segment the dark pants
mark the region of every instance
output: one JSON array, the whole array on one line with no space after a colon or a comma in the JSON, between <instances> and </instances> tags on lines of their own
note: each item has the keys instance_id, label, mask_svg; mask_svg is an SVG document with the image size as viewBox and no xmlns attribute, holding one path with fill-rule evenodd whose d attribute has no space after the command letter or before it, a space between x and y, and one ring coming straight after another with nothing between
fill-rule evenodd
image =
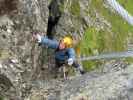
<instances>
[{"instance_id":1,"label":"dark pants","mask_svg":"<svg viewBox=\"0 0 133 100\"><path fill-rule=\"evenodd\" d=\"M68 64L64 61L55 60L56 64L56 67L59 68L62 66ZM78 68L80 65L76 62L75 62L71 65L75 68Z\"/></svg>"},{"instance_id":2,"label":"dark pants","mask_svg":"<svg viewBox=\"0 0 133 100\"><path fill-rule=\"evenodd\" d=\"M80 72L80 74L84 74L86 72L82 69L84 68L81 66L76 62L75 61L72 65L72 67L73 67L79 70ZM66 64L68 64L64 61L55 60L56 64L55 68L56 66L56 70L57 69Z\"/></svg>"}]
</instances>

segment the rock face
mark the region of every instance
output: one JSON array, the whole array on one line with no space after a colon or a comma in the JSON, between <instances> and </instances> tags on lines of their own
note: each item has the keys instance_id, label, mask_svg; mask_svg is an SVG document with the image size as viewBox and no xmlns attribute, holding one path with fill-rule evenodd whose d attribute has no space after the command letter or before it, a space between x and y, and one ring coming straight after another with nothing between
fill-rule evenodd
<instances>
[{"instance_id":1,"label":"rock face","mask_svg":"<svg viewBox=\"0 0 133 100\"><path fill-rule=\"evenodd\" d=\"M74 36L74 39L79 41L82 37L86 27L90 26L94 26L98 30L106 28L108 31L111 27L110 23L107 21L94 10L91 12L87 12L91 10L91 0L1 0L0 3L0 96L4 97L8 100L46 100L71 100L84 99L89 100L87 99L94 100L130 100L132 95L130 91L132 87L132 67L128 67L124 70L117 70L115 73L114 69L110 70L105 68L105 74L101 73L100 74L94 73L87 74L81 77L76 77L64 82L61 80L50 80L53 76L53 71L54 64L53 55L54 51L50 49L40 47L32 40L31 31L40 31L44 36L47 32L50 39L53 34L58 41L63 35L70 34ZM129 88L125 87L127 81L130 76L130 80L128 84ZM95 17L94 19L92 15L88 13L93 13ZM112 66L107 65L109 69Z\"/></svg>"},{"instance_id":2,"label":"rock face","mask_svg":"<svg viewBox=\"0 0 133 100\"><path fill-rule=\"evenodd\" d=\"M28 99L32 100L31 98L37 98L37 100L59 100L132 100L133 96L132 98L133 90L132 92L133 86L132 82L133 76L133 65L126 65L126 67L122 69L114 71L115 72L105 73L96 73L92 72L84 75L83 76L79 76L63 82L55 80L52 80L48 82L44 81L39 81L39 80L33 83L34 89L31 90L31 93ZM118 67L119 67L119 65L115 65ZM111 62L110 64L107 66L110 66Z\"/></svg>"},{"instance_id":3,"label":"rock face","mask_svg":"<svg viewBox=\"0 0 133 100\"><path fill-rule=\"evenodd\" d=\"M20 98L24 96L23 91L26 91L22 89L26 86L24 84L31 80L35 78L37 73L38 69L40 70L39 64L42 64L38 60L41 54L41 48L38 47L37 44L32 41L31 32L34 30L38 30L45 33L47 29L48 12L48 8L47 7L49 3L48 1L42 0L36 1L38 0L22 0L24 1L18 0L11 0L13 1L7 0L1 0L0 7L0 67L0 72L1 80L4 82L0 81L1 86L1 90L6 89L5 87L7 86L7 90L10 86L13 86L12 91L17 91L15 95ZM9 94L7 92L7 97L10 94L14 94L9 92ZM0 95L4 95L4 93L0 92ZM2 76L5 76L5 80L4 77L2 79Z\"/></svg>"}]
</instances>

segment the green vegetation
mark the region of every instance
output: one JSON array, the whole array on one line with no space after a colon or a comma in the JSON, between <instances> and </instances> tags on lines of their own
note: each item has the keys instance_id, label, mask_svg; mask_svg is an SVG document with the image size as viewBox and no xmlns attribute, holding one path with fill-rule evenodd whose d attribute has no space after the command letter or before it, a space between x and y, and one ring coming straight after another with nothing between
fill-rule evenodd
<instances>
[{"instance_id":1,"label":"green vegetation","mask_svg":"<svg viewBox=\"0 0 133 100\"><path fill-rule=\"evenodd\" d=\"M64 4L62 4L59 6L59 9L63 14L64 10Z\"/></svg>"},{"instance_id":2,"label":"green vegetation","mask_svg":"<svg viewBox=\"0 0 133 100\"><path fill-rule=\"evenodd\" d=\"M0 96L0 100L4 100L4 98Z\"/></svg>"},{"instance_id":3,"label":"green vegetation","mask_svg":"<svg viewBox=\"0 0 133 100\"><path fill-rule=\"evenodd\" d=\"M104 16L104 18L110 22L112 26L112 32L118 33L124 35L125 33L127 37L127 33L132 32L133 32L133 27L131 26L126 22L117 14L113 13L108 9L107 10L104 6L100 6L103 5L103 0L94 0L96 1L92 1L93 8L94 6L96 10L103 16Z\"/></svg>"},{"instance_id":4,"label":"green vegetation","mask_svg":"<svg viewBox=\"0 0 133 100\"><path fill-rule=\"evenodd\" d=\"M91 55L95 55L104 53L111 52L123 51L127 49L127 40L129 37L133 37L133 27L131 26L126 22L117 14L112 12L108 9L104 7L103 2L103 0L93 0L91 5L91 8L94 8L89 10L91 10L95 9L95 10L109 22L110 22L112 27L110 31L112 32L108 32L106 29L98 31L94 28L96 27L88 27L85 32L84 36L80 44L81 48L81 55L86 55L84 56ZM84 61L83 64L87 70L93 69L98 66L99 62L100 64L103 62L91 61ZM96 17L91 13L89 13L93 11L88 11L88 13L93 16L94 19Z\"/></svg>"},{"instance_id":5,"label":"green vegetation","mask_svg":"<svg viewBox=\"0 0 133 100\"><path fill-rule=\"evenodd\" d=\"M72 3L70 7L70 11L73 15L78 16L80 16L80 5L78 1L77 0L73 0L71 1Z\"/></svg>"},{"instance_id":6,"label":"green vegetation","mask_svg":"<svg viewBox=\"0 0 133 100\"><path fill-rule=\"evenodd\" d=\"M132 16L133 14L133 0L116 0L129 12Z\"/></svg>"}]
</instances>

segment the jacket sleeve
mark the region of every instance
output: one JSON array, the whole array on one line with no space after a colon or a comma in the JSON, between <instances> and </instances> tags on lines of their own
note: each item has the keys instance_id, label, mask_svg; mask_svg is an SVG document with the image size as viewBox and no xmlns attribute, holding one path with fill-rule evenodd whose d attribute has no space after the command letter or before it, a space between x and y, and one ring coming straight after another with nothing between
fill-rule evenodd
<instances>
[{"instance_id":1,"label":"jacket sleeve","mask_svg":"<svg viewBox=\"0 0 133 100\"><path fill-rule=\"evenodd\" d=\"M76 57L75 50L73 48L69 48L68 51L68 59L71 58L74 60L75 60L75 55Z\"/></svg>"},{"instance_id":2,"label":"jacket sleeve","mask_svg":"<svg viewBox=\"0 0 133 100\"><path fill-rule=\"evenodd\" d=\"M60 44L55 40L48 39L45 35L45 38L44 35L41 39L41 44L47 46L49 47L47 48L51 48L54 49L58 48L58 44Z\"/></svg>"}]
</instances>

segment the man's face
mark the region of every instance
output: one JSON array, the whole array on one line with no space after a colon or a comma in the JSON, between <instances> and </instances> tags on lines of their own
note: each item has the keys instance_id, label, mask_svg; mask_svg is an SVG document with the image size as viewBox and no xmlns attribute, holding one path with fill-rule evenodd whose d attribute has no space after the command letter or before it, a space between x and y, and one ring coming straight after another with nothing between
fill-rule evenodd
<instances>
[{"instance_id":1,"label":"man's face","mask_svg":"<svg viewBox=\"0 0 133 100\"><path fill-rule=\"evenodd\" d=\"M61 50L65 49L65 45L63 41L60 41L59 46L60 51Z\"/></svg>"}]
</instances>

